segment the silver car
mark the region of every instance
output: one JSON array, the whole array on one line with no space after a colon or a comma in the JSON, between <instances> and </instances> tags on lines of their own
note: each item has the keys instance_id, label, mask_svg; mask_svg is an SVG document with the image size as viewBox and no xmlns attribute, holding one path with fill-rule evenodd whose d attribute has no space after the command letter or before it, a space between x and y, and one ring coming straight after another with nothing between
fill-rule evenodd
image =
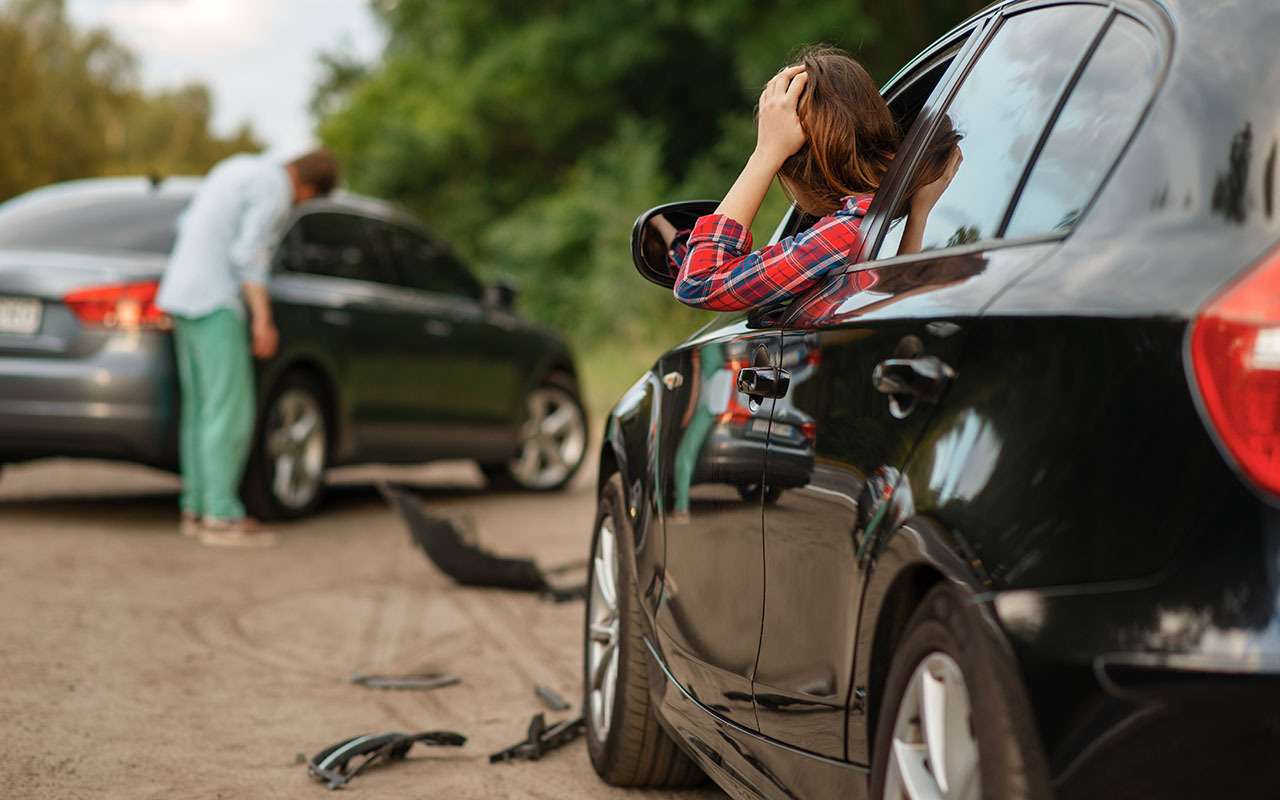
<instances>
[{"instance_id":1,"label":"silver car","mask_svg":"<svg viewBox=\"0 0 1280 800\"><path fill-rule=\"evenodd\" d=\"M252 514L266 519L306 515L319 504L328 466L361 462L408 463L447 458L475 459L496 486L551 491L566 486L583 461L587 428L573 356L561 337L514 314L514 291L505 285L483 286L444 244L407 213L384 203L344 193L299 207L276 251L271 293L282 345L276 358L258 364L259 419L242 494ZM198 178L83 180L39 189L0 205L0 464L53 456L108 457L176 470L179 399L169 320L154 305L155 291L174 239L177 221L199 184Z\"/></svg>"}]
</instances>

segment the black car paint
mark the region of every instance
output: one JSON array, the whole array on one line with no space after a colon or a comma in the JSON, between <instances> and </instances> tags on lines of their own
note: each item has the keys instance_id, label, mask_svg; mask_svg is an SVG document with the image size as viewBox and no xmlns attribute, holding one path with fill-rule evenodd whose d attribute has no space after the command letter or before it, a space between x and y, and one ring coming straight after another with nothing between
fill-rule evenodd
<instances>
[{"instance_id":1,"label":"black car paint","mask_svg":"<svg viewBox=\"0 0 1280 800\"><path fill-rule=\"evenodd\" d=\"M818 463L835 470L811 484L856 499L808 509L812 541L776 542L779 553L812 548L837 558L822 567L822 590L775 614L766 596L760 658L776 686L753 684L754 720L739 692L742 676L689 688L662 628L664 575L672 569L671 541L684 530L664 526L655 475L663 455L664 360L625 397L608 424L601 471L620 470L642 536L637 559L652 624L653 667L661 720L715 778L741 797L864 796L881 689L896 636L918 600L939 580L965 587L1021 665L1060 796L1152 796L1172 788L1195 792L1191 766L1163 763L1158 775L1132 776L1132 760L1166 747L1187 719L1239 722L1250 707L1178 703L1197 694L1273 699L1280 659L1279 506L1242 483L1203 422L1188 380L1183 344L1190 320L1207 300L1280 241L1280 211L1275 193L1280 71L1264 31L1280 30L1280 9L1245 3L1171 2L1118 4L1162 37L1170 57L1151 106L1127 150L1069 236L981 244L940 255L973 261L969 274L942 285L906 285L888 298L849 298L862 308L853 325L881 332L868 362L889 356L902 336L915 335L932 347L929 323L951 325L947 349L959 376L940 405L895 422L881 403L877 438L842 441L832 426L877 412L866 365L850 357L849 372L797 383L797 407L816 419ZM773 327L775 358L786 338L802 337L839 359L841 337L803 328L803 301L788 324ZM739 585L739 562L706 552L697 579ZM1226 763L1256 751L1223 735L1198 750ZM748 319L725 320L693 336L676 354L734 326L768 340ZM773 566L774 509L762 508L761 561ZM920 56L895 81L958 42L973 20ZM795 632L832 645L830 652L795 646ZM720 697L727 685L740 704L727 713ZM1001 3L987 13L1045 3ZM903 272L895 263L874 262L869 268ZM769 650L775 624L783 644Z\"/></svg>"}]
</instances>

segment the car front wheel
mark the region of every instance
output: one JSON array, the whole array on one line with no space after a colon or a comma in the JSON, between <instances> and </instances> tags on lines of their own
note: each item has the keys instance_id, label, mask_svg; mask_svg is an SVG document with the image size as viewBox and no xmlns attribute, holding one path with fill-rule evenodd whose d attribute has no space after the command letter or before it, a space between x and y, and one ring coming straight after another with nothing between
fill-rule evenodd
<instances>
[{"instance_id":1,"label":"car front wheel","mask_svg":"<svg viewBox=\"0 0 1280 800\"><path fill-rule=\"evenodd\" d=\"M947 584L931 589L911 619L895 651L885 686L875 741L872 797L887 800L1032 800L1051 797L1045 763L1037 745L1037 735L1021 678L1010 656L992 643L980 614L962 593Z\"/></svg>"},{"instance_id":2,"label":"car front wheel","mask_svg":"<svg viewBox=\"0 0 1280 800\"><path fill-rule=\"evenodd\" d=\"M316 510L323 496L329 448L330 426L322 399L324 395L318 381L304 373L290 373L274 387L259 428L244 481L243 496L249 514L263 520L300 518Z\"/></svg>"},{"instance_id":3,"label":"car front wheel","mask_svg":"<svg viewBox=\"0 0 1280 800\"><path fill-rule=\"evenodd\" d=\"M589 754L596 773L609 785L633 787L679 787L695 785L706 779L701 771L660 726L649 693L648 652L643 640L643 618L629 549L632 539L620 477L615 474L605 483L600 496L592 545L584 647L584 708Z\"/></svg>"}]
</instances>

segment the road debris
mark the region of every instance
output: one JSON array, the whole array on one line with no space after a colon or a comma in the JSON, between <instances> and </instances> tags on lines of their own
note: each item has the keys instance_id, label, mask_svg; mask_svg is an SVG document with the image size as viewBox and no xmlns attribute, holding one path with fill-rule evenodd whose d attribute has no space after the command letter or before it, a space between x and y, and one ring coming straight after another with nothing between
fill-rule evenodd
<instances>
[{"instance_id":1,"label":"road debris","mask_svg":"<svg viewBox=\"0 0 1280 800\"><path fill-rule=\"evenodd\" d=\"M535 693L551 711L564 711L569 710L570 704L560 695L551 688L541 685L535 685Z\"/></svg>"},{"instance_id":2,"label":"road debris","mask_svg":"<svg viewBox=\"0 0 1280 800\"><path fill-rule=\"evenodd\" d=\"M418 497L405 490L382 482L378 489L402 517L414 542L439 569L459 584L467 586L501 588L539 593L557 603L586 598L586 585L557 586L547 580L548 574L558 574L582 567L577 563L554 568L544 573L531 559L500 556L487 551L476 543L473 523L466 517L452 517L430 513Z\"/></svg>"},{"instance_id":3,"label":"road debris","mask_svg":"<svg viewBox=\"0 0 1280 800\"><path fill-rule=\"evenodd\" d=\"M548 728L544 713L538 713L531 720L526 739L501 751L490 755L489 760L491 764L507 761L522 760L536 761L548 752L560 748L576 739L584 731L585 723L582 717L561 721Z\"/></svg>"},{"instance_id":4,"label":"road debris","mask_svg":"<svg viewBox=\"0 0 1280 800\"><path fill-rule=\"evenodd\" d=\"M415 734L396 732L363 735L344 740L321 751L307 761L308 772L311 777L325 784L331 790L341 788L370 766L382 761L387 763L403 760L416 742L429 745L459 747L466 743L466 737L454 732L444 731L434 731ZM364 756L363 760L351 769L351 760Z\"/></svg>"},{"instance_id":5,"label":"road debris","mask_svg":"<svg viewBox=\"0 0 1280 800\"><path fill-rule=\"evenodd\" d=\"M454 675L445 674L389 675L367 675L358 673L351 676L350 683L372 689L395 690L431 690L454 685L461 683L461 678Z\"/></svg>"}]
</instances>

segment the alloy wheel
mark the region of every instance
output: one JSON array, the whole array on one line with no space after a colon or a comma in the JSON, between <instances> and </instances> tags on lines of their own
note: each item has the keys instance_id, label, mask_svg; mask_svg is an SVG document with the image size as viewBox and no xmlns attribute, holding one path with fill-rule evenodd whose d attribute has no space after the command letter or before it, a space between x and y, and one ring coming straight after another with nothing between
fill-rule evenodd
<instances>
[{"instance_id":1,"label":"alloy wheel","mask_svg":"<svg viewBox=\"0 0 1280 800\"><path fill-rule=\"evenodd\" d=\"M324 413L315 397L304 389L292 388L282 393L276 400L269 416L266 437L266 449L268 461L272 468L271 492L284 507L294 510L305 508L318 494L323 483L327 442Z\"/></svg>"},{"instance_id":2,"label":"alloy wheel","mask_svg":"<svg viewBox=\"0 0 1280 800\"><path fill-rule=\"evenodd\" d=\"M543 386L530 393L527 400L527 417L521 432L521 444L518 454L510 463L510 474L523 486L533 489L545 489L557 486L569 477L577 467L585 454L586 440L586 422L580 407L566 390L552 386Z\"/></svg>"},{"instance_id":3,"label":"alloy wheel","mask_svg":"<svg viewBox=\"0 0 1280 800\"><path fill-rule=\"evenodd\" d=\"M925 657L917 667L906 687L895 721L884 793L885 800L977 800L981 797L978 748L972 725L970 700L960 667L949 655L935 651Z\"/></svg>"},{"instance_id":4,"label":"alloy wheel","mask_svg":"<svg viewBox=\"0 0 1280 800\"><path fill-rule=\"evenodd\" d=\"M619 564L617 552L617 541L611 517L607 515L602 518L596 539L588 613L587 672L589 713L592 733L601 743L607 738L611 725L618 678L621 626L618 600L619 582Z\"/></svg>"}]
</instances>

